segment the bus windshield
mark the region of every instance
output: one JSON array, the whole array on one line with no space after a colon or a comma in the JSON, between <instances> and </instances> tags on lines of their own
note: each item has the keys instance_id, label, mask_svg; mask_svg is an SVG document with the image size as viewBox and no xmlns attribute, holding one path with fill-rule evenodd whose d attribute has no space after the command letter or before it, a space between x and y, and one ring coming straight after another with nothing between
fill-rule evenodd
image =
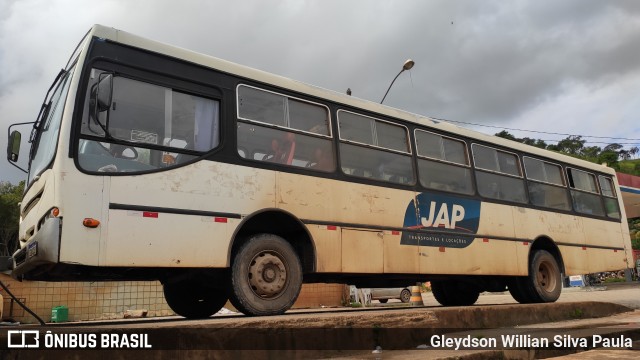
<instances>
[{"instance_id":1,"label":"bus windshield","mask_svg":"<svg viewBox=\"0 0 640 360\"><path fill-rule=\"evenodd\" d=\"M64 107L64 103L68 92L72 69L55 79L58 82L52 85L55 91L41 113L40 117L36 123L30 140L31 142L30 164L29 169L28 184L31 184L36 176L40 174L51 162L54 156Z\"/></svg>"}]
</instances>

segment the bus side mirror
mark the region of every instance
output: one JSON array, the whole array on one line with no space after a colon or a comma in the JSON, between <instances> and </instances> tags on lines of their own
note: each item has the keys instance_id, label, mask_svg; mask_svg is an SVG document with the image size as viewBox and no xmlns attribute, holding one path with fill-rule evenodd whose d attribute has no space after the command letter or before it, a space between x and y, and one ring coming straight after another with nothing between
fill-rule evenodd
<instances>
[{"instance_id":1,"label":"bus side mirror","mask_svg":"<svg viewBox=\"0 0 640 360\"><path fill-rule=\"evenodd\" d=\"M111 73L102 73L99 75L98 82L96 92L96 112L98 113L106 111L109 109L112 103L113 76Z\"/></svg>"},{"instance_id":2,"label":"bus side mirror","mask_svg":"<svg viewBox=\"0 0 640 360\"><path fill-rule=\"evenodd\" d=\"M8 161L14 163L18 161L20 149L21 141L21 132L13 130L10 135L8 140L7 153L7 157Z\"/></svg>"}]
</instances>

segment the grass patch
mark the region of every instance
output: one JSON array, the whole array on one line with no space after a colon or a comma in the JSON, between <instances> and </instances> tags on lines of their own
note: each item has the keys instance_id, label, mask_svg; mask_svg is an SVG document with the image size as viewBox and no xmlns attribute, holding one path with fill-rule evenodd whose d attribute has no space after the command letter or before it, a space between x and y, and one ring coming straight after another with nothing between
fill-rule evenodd
<instances>
[{"instance_id":1,"label":"grass patch","mask_svg":"<svg viewBox=\"0 0 640 360\"><path fill-rule=\"evenodd\" d=\"M584 313L582 309L578 308L577 308L570 312L569 316L574 319L578 319L583 317Z\"/></svg>"}]
</instances>

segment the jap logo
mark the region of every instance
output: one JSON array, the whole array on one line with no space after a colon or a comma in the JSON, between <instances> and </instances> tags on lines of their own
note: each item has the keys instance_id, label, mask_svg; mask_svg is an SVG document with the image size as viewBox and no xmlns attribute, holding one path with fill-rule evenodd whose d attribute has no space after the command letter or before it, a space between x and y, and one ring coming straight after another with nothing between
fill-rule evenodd
<instances>
[{"instance_id":1,"label":"jap logo","mask_svg":"<svg viewBox=\"0 0 640 360\"><path fill-rule=\"evenodd\" d=\"M7 342L8 348L39 348L39 330L9 330L7 333Z\"/></svg>"},{"instance_id":2,"label":"jap logo","mask_svg":"<svg viewBox=\"0 0 640 360\"><path fill-rule=\"evenodd\" d=\"M408 204L405 214L403 225L404 230L401 239L401 245L464 248L473 242L479 226L481 202L472 198L465 198L446 194L430 193L420 193Z\"/></svg>"}]
</instances>

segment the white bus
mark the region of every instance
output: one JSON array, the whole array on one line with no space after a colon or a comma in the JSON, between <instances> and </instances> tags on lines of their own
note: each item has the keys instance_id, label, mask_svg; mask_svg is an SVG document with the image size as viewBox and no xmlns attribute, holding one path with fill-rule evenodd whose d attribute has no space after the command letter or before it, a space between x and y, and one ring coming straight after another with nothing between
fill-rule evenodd
<instances>
[{"instance_id":1,"label":"white bus","mask_svg":"<svg viewBox=\"0 0 640 360\"><path fill-rule=\"evenodd\" d=\"M562 288L561 276L631 268L631 246L615 173L612 169L329 91L99 25L90 30L52 86L31 136L27 186L21 206L20 249L13 256L13 274L16 278L49 281L160 280L168 303L176 313L189 318L209 317L228 301L247 315L282 314L294 304L303 282L348 283L363 287L402 286L415 281L431 281L434 294L442 305L473 305L481 292L507 290L521 303L556 301ZM19 161L20 133L14 130L9 137L8 160Z\"/></svg>"}]
</instances>

